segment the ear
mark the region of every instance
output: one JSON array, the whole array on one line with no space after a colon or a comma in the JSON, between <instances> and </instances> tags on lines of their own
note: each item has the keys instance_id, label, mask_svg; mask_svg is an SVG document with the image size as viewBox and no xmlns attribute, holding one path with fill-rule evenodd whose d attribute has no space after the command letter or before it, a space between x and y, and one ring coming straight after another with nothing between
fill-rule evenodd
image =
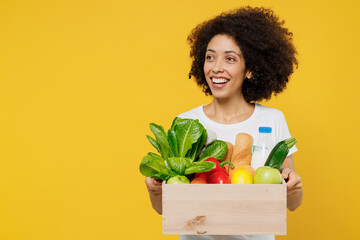
<instances>
[{"instance_id":1,"label":"ear","mask_svg":"<svg viewBox=\"0 0 360 240\"><path fill-rule=\"evenodd\" d=\"M252 72L248 70L246 70L245 77L249 79L251 79L252 75Z\"/></svg>"}]
</instances>

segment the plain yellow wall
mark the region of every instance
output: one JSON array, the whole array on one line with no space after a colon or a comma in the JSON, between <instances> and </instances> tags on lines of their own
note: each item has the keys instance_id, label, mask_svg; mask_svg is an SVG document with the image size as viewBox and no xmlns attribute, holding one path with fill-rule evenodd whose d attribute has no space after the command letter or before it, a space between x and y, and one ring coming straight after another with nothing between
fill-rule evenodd
<instances>
[{"instance_id":1,"label":"plain yellow wall","mask_svg":"<svg viewBox=\"0 0 360 240\"><path fill-rule=\"evenodd\" d=\"M304 187L304 198L302 206L294 212L288 212L288 235L276 239L355 239L358 228L359 204L359 157L356 150L359 144L359 52L359 1L316 1L312 0L294 1L239 1L188 0L184 1L111 1L77 0L39 1L1 0L0 8L0 240L54 240L177 239L177 236L162 235L162 219L151 208L143 177L137 168L145 153L154 150L144 135L150 134L148 123L154 122L168 128L172 120L177 114L211 101L192 81L187 78L190 66L189 51L186 38L193 27L223 11L246 5L272 7L294 34L294 41L299 53L299 66L285 92L263 104L283 110L292 135L298 139L298 151L294 156L296 170L302 178Z\"/></svg>"}]
</instances>

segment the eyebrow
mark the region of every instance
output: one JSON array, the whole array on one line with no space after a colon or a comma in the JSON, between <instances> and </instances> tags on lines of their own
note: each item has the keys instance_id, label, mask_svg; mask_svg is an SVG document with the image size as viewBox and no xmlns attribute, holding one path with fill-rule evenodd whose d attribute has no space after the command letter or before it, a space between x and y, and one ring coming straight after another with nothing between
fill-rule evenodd
<instances>
[{"instance_id":1,"label":"eyebrow","mask_svg":"<svg viewBox=\"0 0 360 240\"><path fill-rule=\"evenodd\" d=\"M237 55L241 58L241 55L234 51L230 50L224 52L227 53L233 53ZM206 50L212 52L216 53L216 51L212 49L208 49Z\"/></svg>"}]
</instances>

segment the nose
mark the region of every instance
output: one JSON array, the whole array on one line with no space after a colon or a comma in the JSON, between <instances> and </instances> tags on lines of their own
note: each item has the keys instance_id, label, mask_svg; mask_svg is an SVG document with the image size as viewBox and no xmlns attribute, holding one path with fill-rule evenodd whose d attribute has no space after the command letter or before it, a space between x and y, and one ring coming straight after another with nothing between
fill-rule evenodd
<instances>
[{"instance_id":1,"label":"nose","mask_svg":"<svg viewBox=\"0 0 360 240\"><path fill-rule=\"evenodd\" d=\"M220 60L222 59L217 59L214 63L212 70L214 73L221 72L225 71L224 70L224 65L222 61Z\"/></svg>"}]
</instances>

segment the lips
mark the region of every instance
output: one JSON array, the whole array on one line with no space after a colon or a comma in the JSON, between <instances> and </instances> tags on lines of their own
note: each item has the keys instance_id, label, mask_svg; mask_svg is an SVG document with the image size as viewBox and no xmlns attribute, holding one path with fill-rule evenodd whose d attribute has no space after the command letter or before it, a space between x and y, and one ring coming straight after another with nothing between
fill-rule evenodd
<instances>
[{"instance_id":1,"label":"lips","mask_svg":"<svg viewBox=\"0 0 360 240\"><path fill-rule=\"evenodd\" d=\"M226 78L222 77L210 77L211 82L213 87L216 88L221 88L225 86L230 80Z\"/></svg>"}]
</instances>

